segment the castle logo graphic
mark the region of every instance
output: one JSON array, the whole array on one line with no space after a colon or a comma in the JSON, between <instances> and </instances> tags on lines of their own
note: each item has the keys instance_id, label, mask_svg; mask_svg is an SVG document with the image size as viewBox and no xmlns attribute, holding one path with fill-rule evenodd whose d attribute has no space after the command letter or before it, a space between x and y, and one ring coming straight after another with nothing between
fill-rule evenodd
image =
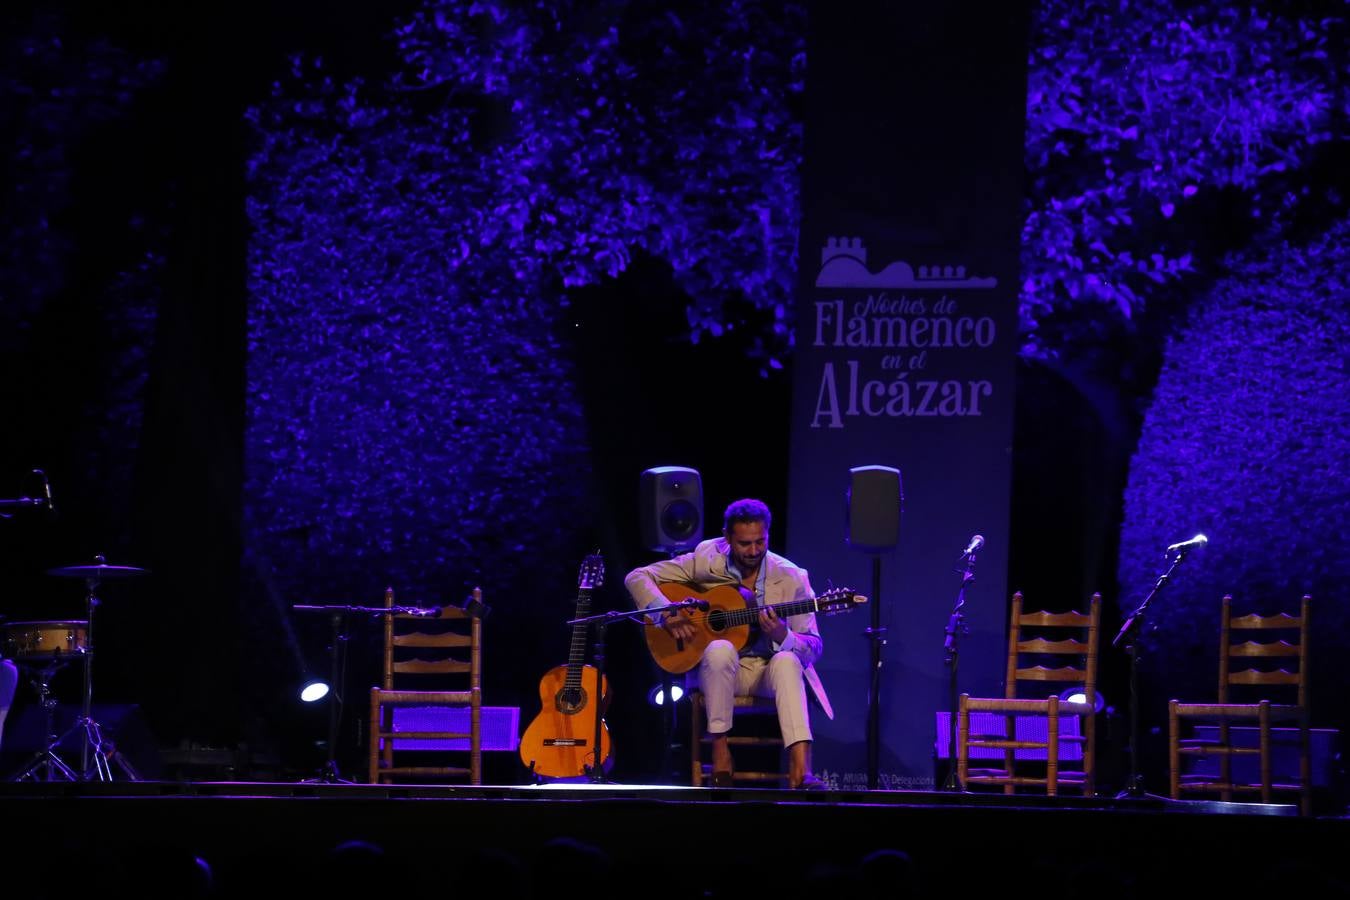
<instances>
[{"instance_id":1,"label":"castle logo graphic","mask_svg":"<svg viewBox=\"0 0 1350 900\"><path fill-rule=\"evenodd\" d=\"M893 261L878 273L872 273L867 266L867 252L861 238L829 237L821 255L821 268L814 285L821 288L932 289L991 289L997 286L997 278L967 276L965 266L920 266L917 275L912 266L902 261Z\"/></svg>"}]
</instances>

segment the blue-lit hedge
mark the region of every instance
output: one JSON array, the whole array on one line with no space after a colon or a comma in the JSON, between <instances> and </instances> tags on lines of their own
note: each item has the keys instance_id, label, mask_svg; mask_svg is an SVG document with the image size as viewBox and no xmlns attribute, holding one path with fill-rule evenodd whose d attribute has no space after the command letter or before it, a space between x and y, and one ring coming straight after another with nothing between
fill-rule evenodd
<instances>
[{"instance_id":1,"label":"blue-lit hedge","mask_svg":"<svg viewBox=\"0 0 1350 900\"><path fill-rule=\"evenodd\" d=\"M1126 496L1119 568L1123 605L1137 605L1163 570L1162 549L1202 531L1211 542L1188 558L1151 608L1153 653L1146 668L1152 682L1171 697L1213 698L1217 666L1218 604L1226 592L1262 611L1295 610L1300 596L1311 592L1315 601L1314 658L1324 723L1345 714L1347 661L1342 649L1350 620L1350 501L1346 465L1350 452L1346 350L1350 341L1350 228L1345 222L1309 246L1275 246L1266 257L1233 263L1234 276L1216 285L1172 343L1133 461Z\"/></svg>"}]
</instances>

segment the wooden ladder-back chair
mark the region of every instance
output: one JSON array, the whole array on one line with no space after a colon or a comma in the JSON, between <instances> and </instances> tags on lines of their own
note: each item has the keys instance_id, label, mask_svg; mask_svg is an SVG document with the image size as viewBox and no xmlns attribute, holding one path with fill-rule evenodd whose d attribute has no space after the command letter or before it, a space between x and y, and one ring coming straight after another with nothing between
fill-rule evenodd
<instances>
[{"instance_id":1,"label":"wooden ladder-back chair","mask_svg":"<svg viewBox=\"0 0 1350 900\"><path fill-rule=\"evenodd\" d=\"M959 699L958 772L963 790L973 785L1001 785L1005 794L1014 794L1018 787L1044 786L1048 796L1058 795L1060 785L1080 785L1085 797L1095 793L1095 724L1101 594L1092 595L1087 613L1023 612L1023 595L1018 591L1012 598L1004 698L976 698L963 693ZM1005 731L1001 734L971 734L971 712L993 713L1005 717ZM969 764L973 747L1003 750L1003 766L996 768L971 768ZM1017 733L1016 724L1020 717L1046 717L1046 735L1044 741ZM1060 744L1074 741L1082 746L1082 771L1065 769L1061 764ZM1045 775L1025 775L1027 752L1045 751ZM1060 718L1066 716L1081 716L1082 727L1077 735L1060 734ZM1080 686L1085 700L1076 702L1059 699L1064 687ZM1046 668L1044 660L1064 661L1070 664L1055 668Z\"/></svg>"},{"instance_id":2,"label":"wooden ladder-back chair","mask_svg":"<svg viewBox=\"0 0 1350 900\"><path fill-rule=\"evenodd\" d=\"M370 689L369 782L386 784L395 778L447 778L467 776L471 784L482 784L481 693L482 620L456 605L445 605L435 618L407 613L385 614L382 685ZM395 765L396 741L462 741L467 740L469 766ZM430 730L395 730L394 711L398 707L467 708L467 728L434 728ZM432 676L463 676L464 688L459 690L402 689L412 676L421 679ZM394 607L394 590L385 590L385 605L388 610ZM473 601L481 605L481 588L473 588ZM399 748L397 752L401 755L429 751Z\"/></svg>"},{"instance_id":3,"label":"wooden ladder-back chair","mask_svg":"<svg viewBox=\"0 0 1350 900\"><path fill-rule=\"evenodd\" d=\"M785 786L787 778L776 704L773 699L753 696L735 696L733 703L736 726L728 741L737 764L733 776L733 782L747 782L761 784L777 782ZM691 741L691 784L696 787L702 786L712 775L711 759L704 749L710 749L711 739L706 732L705 703L703 693L696 689L690 691ZM744 763L753 761L736 752L739 747L757 747L762 766L767 766L767 758L770 750L776 751L777 768L745 768ZM755 723L747 730L744 723L752 717ZM753 731L758 733L748 735L745 731Z\"/></svg>"},{"instance_id":4,"label":"wooden ladder-back chair","mask_svg":"<svg viewBox=\"0 0 1350 900\"><path fill-rule=\"evenodd\" d=\"M1184 792L1219 793L1222 800L1231 801L1235 794L1259 794L1261 802L1270 804L1273 792L1297 792L1303 815L1311 813L1311 765L1308 690L1308 667L1310 596L1302 596L1298 617L1287 614L1232 616L1232 595L1225 595L1221 605L1218 702L1212 704L1184 703L1174 699L1169 702L1169 769L1171 797L1178 800ZM1274 722L1294 722L1300 739L1299 784L1274 783L1272 772L1272 736ZM1218 775L1200 773L1182 774L1181 757L1218 756ZM1257 756L1259 764L1258 780L1234 779L1233 757ZM1183 737L1180 729L1187 723L1217 723L1217 738ZM1244 746L1235 741L1234 721L1256 723L1256 746ZM1234 689L1263 695L1252 702L1233 702ZM1284 692L1294 703L1274 704L1266 694ZM1251 666L1261 660L1267 667L1235 670L1234 666ZM1291 672L1282 666L1289 660L1297 661L1297 671Z\"/></svg>"}]
</instances>

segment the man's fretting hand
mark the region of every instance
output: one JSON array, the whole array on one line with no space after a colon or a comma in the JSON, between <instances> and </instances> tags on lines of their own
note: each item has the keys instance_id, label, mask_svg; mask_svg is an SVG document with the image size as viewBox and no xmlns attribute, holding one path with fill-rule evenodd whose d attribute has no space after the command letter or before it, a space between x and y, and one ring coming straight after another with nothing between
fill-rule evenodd
<instances>
[{"instance_id":1,"label":"man's fretting hand","mask_svg":"<svg viewBox=\"0 0 1350 900\"><path fill-rule=\"evenodd\" d=\"M772 607L763 607L759 613L759 628L775 643L781 644L787 636L788 630L787 624L780 618Z\"/></svg>"}]
</instances>

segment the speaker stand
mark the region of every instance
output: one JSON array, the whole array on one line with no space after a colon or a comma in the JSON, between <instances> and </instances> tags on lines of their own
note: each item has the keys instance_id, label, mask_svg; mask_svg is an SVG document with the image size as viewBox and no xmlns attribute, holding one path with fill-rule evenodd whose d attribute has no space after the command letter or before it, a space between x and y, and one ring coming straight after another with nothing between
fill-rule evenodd
<instances>
[{"instance_id":1,"label":"speaker stand","mask_svg":"<svg viewBox=\"0 0 1350 900\"><path fill-rule=\"evenodd\" d=\"M867 782L869 790L877 790L879 781L880 711L880 697L883 648L886 642L887 629L881 624L881 559L879 555L872 554L872 567L871 625L864 632L870 643L870 674L868 694L867 743Z\"/></svg>"}]
</instances>

